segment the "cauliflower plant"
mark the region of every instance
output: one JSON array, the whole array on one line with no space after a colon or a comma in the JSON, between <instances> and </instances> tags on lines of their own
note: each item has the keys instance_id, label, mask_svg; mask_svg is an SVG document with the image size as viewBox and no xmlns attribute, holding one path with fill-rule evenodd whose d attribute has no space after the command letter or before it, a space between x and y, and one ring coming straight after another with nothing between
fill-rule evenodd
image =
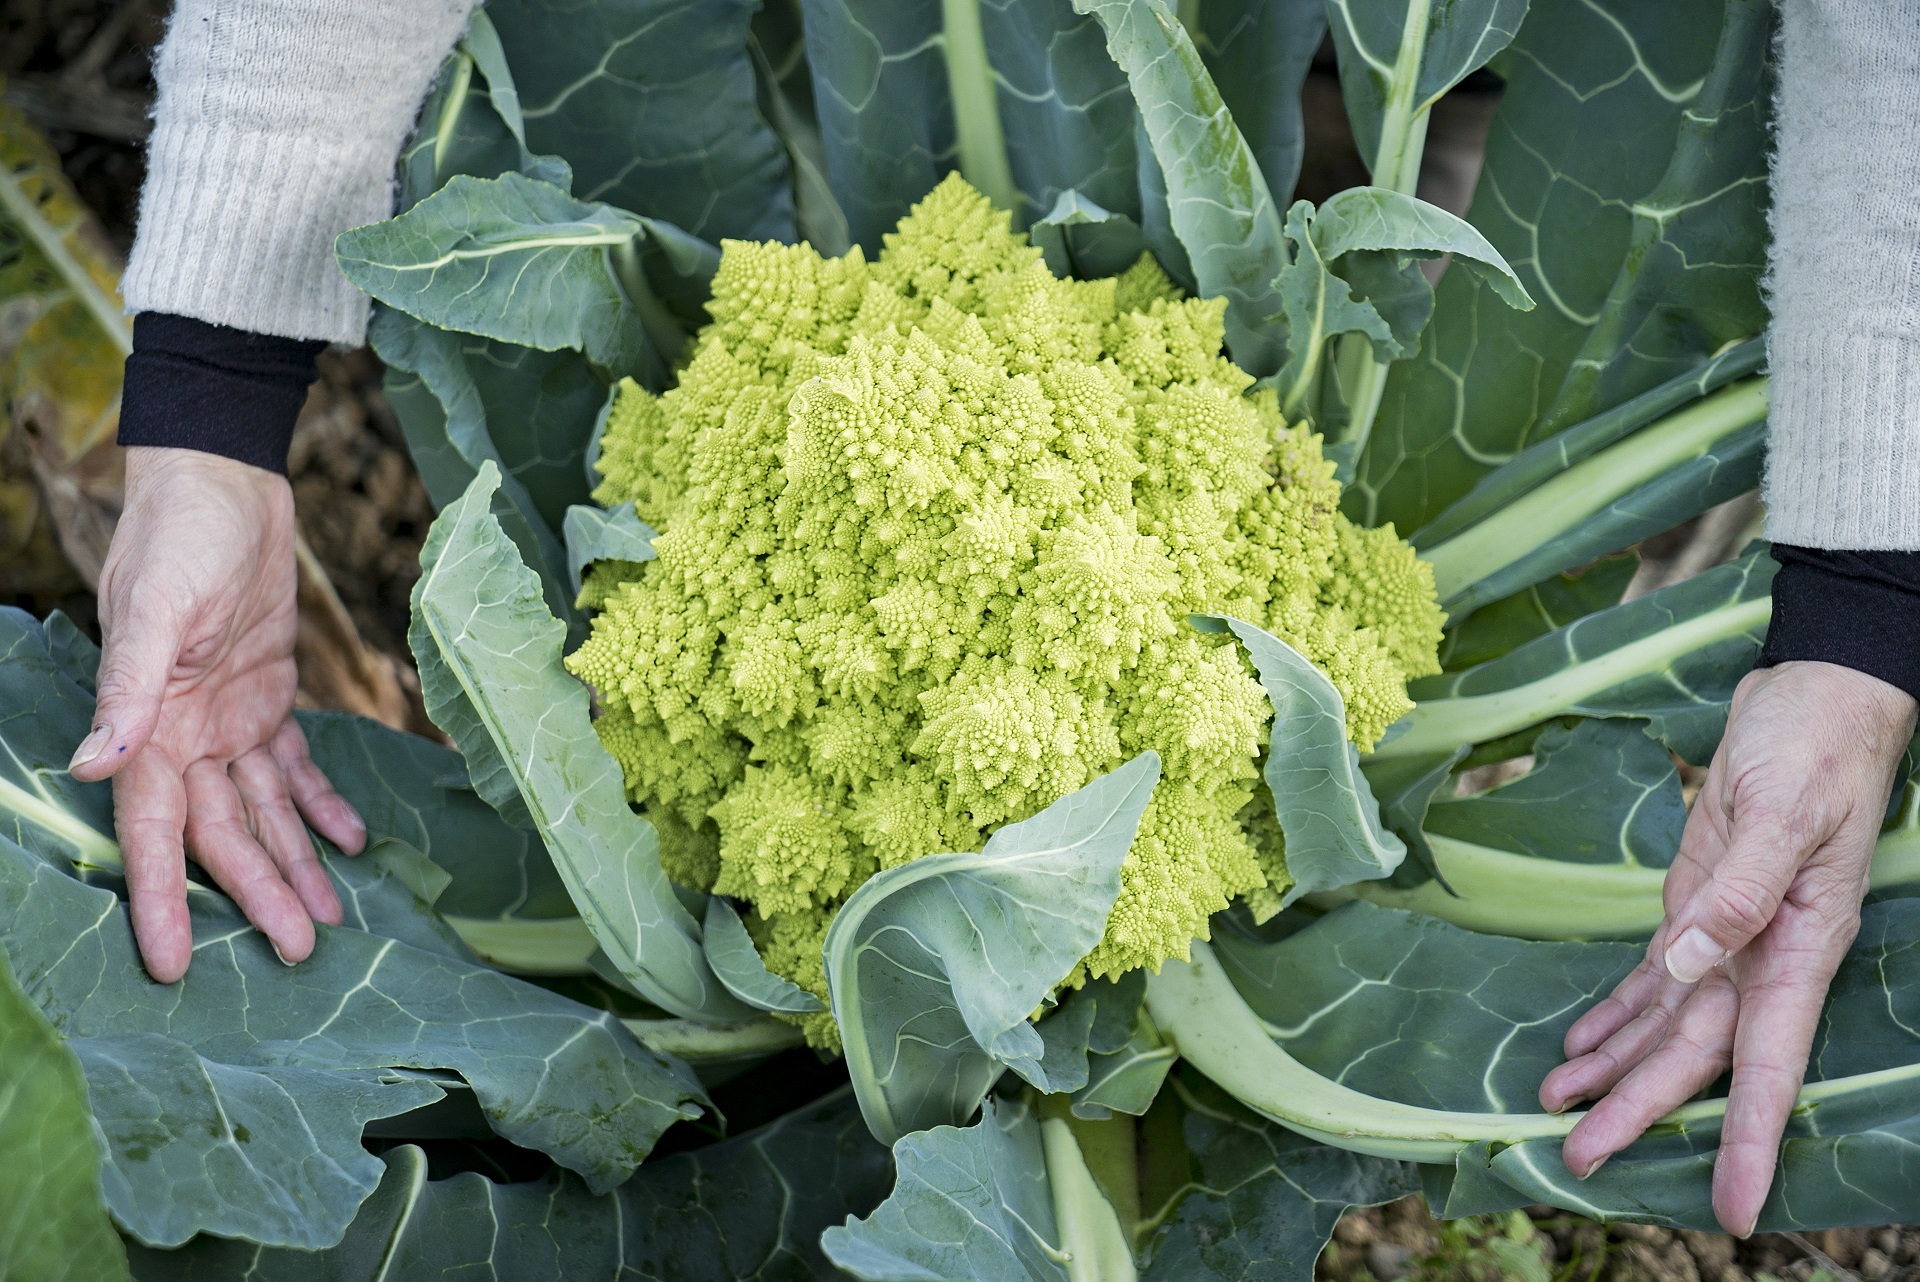
<instances>
[{"instance_id":1,"label":"cauliflower plant","mask_svg":"<svg viewBox=\"0 0 1920 1282\"><path fill-rule=\"evenodd\" d=\"M632 502L659 531L656 562L596 566L582 600L600 613L568 666L600 692L599 733L660 830L670 876L752 904L751 927L770 968L825 998L820 943L833 910L874 871L939 851L978 849L995 826L1028 816L1148 747L1159 751L1165 771L1124 868L1122 893L1085 971L1099 977L1182 957L1213 915L1238 896L1271 913L1290 880L1257 768L1272 708L1234 643L1190 628L1190 612L1226 613L1260 623L1314 660L1344 696L1352 741L1367 748L1407 709L1406 679L1435 671L1441 624L1429 570L1391 530L1358 530L1337 511L1339 491L1315 435L1284 422L1274 397L1221 355L1224 302L1184 298L1149 257L1115 280L1059 281L1003 213L954 175L911 211L877 257L823 258L807 246L727 242L713 286L712 317L676 387L659 397L625 383L608 418L597 499ZM836 1039L829 1015L805 1017L817 1045Z\"/></svg>"}]
</instances>

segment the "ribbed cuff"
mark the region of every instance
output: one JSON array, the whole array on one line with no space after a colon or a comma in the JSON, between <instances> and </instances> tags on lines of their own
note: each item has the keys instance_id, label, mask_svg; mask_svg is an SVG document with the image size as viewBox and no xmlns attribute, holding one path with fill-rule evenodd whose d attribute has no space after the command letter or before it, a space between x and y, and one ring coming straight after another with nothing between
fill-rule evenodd
<instances>
[{"instance_id":1,"label":"ribbed cuff","mask_svg":"<svg viewBox=\"0 0 1920 1282\"><path fill-rule=\"evenodd\" d=\"M1920 552L1886 551L1840 551L1774 544L1771 554L1781 567L1772 582L1773 613L1758 667L1767 667L1793 660L1813 660L1831 663L1874 676L1920 699Z\"/></svg>"},{"instance_id":2,"label":"ribbed cuff","mask_svg":"<svg viewBox=\"0 0 1920 1282\"><path fill-rule=\"evenodd\" d=\"M164 313L143 313L134 319L133 352L127 359L118 440L122 446L153 446L198 449L285 475L292 434L309 385L316 376L315 359L325 342L272 337Z\"/></svg>"},{"instance_id":3,"label":"ribbed cuff","mask_svg":"<svg viewBox=\"0 0 1920 1282\"><path fill-rule=\"evenodd\" d=\"M1865 550L1920 549L1920 338L1815 333L1778 323L1768 343L1772 389L1766 493L1769 539L1792 546Z\"/></svg>"},{"instance_id":4,"label":"ribbed cuff","mask_svg":"<svg viewBox=\"0 0 1920 1282\"><path fill-rule=\"evenodd\" d=\"M255 333L361 345L370 304L343 275L333 259L333 243L339 232L385 218L391 210L391 167L369 165L364 142L329 140L208 127L203 122L162 123L153 136L140 214L140 232L121 289L129 311L169 313Z\"/></svg>"}]
</instances>

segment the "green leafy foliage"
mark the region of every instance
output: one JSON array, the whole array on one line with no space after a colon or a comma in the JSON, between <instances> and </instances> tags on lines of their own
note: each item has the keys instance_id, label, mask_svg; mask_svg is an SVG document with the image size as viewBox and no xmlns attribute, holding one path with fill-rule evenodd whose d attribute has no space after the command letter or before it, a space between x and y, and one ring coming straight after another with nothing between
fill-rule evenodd
<instances>
[{"instance_id":1,"label":"green leafy foliage","mask_svg":"<svg viewBox=\"0 0 1920 1282\"><path fill-rule=\"evenodd\" d=\"M1339 693L1323 673L1291 646L1252 624L1230 618L1222 621L1245 646L1275 709L1275 727L1264 773L1286 844L1288 870L1294 882L1284 898L1287 904L1305 893L1333 889L1391 874L1406 855L1406 844L1380 824L1379 810L1346 732L1346 719Z\"/></svg>"},{"instance_id":2,"label":"green leafy foliage","mask_svg":"<svg viewBox=\"0 0 1920 1282\"><path fill-rule=\"evenodd\" d=\"M894 1190L871 1216L828 1229L821 1245L837 1267L866 1282L895 1282L902 1279L964 1280L985 1277L1051 1282L1067 1282L1038 1123L1026 1107L989 1102L977 1123L964 1128L944 1124L900 1139L893 1149L898 1176Z\"/></svg>"},{"instance_id":3,"label":"green leafy foliage","mask_svg":"<svg viewBox=\"0 0 1920 1282\"><path fill-rule=\"evenodd\" d=\"M108 1218L100 1193L101 1160L88 1114L88 1089L75 1057L18 987L4 951L0 949L0 1060L7 1065L7 1088L0 1100L0 1150L9 1158L0 1179L0 1259L8 1278L111 1282L128 1276L124 1250Z\"/></svg>"},{"instance_id":4,"label":"green leafy foliage","mask_svg":"<svg viewBox=\"0 0 1920 1282\"><path fill-rule=\"evenodd\" d=\"M1571 0L1535 0L1501 64L1508 82L1488 140L1486 164L1468 218L1510 262L1539 308L1515 313L1476 277L1450 272L1442 279L1419 356L1392 371L1369 445L1346 503L1354 516L1417 529L1519 450L1701 364L1730 340L1748 338L1765 323L1756 287L1763 256L1765 5L1756 3L1653 5L1615 12Z\"/></svg>"},{"instance_id":5,"label":"green leafy foliage","mask_svg":"<svg viewBox=\"0 0 1920 1282\"><path fill-rule=\"evenodd\" d=\"M730 1018L747 1012L714 978L701 951L699 928L666 881L652 824L628 810L618 768L601 747L589 721L587 693L559 664L565 627L545 609L539 581L519 558L488 506L500 475L484 463L470 491L437 520L422 554L423 574L414 591L415 622L410 635L429 712L459 743L475 774L475 787L512 822L519 805L547 844L555 865L594 937L628 981L649 998L680 1015Z\"/></svg>"},{"instance_id":6,"label":"green leafy foliage","mask_svg":"<svg viewBox=\"0 0 1920 1282\"><path fill-rule=\"evenodd\" d=\"M832 1276L818 1244L822 1229L872 1208L884 1194L890 1172L887 1151L866 1136L852 1098L844 1091L743 1136L651 1164L618 1189L598 1196L568 1174L504 1184L474 1171L436 1178L422 1149L407 1144L388 1151L380 1183L338 1246L319 1254L201 1236L177 1252L130 1247L135 1276L143 1282L372 1282L385 1278L468 1278L512 1282L534 1277L591 1278L628 1274L698 1282L732 1282Z\"/></svg>"},{"instance_id":7,"label":"green leafy foliage","mask_svg":"<svg viewBox=\"0 0 1920 1282\"><path fill-rule=\"evenodd\" d=\"M857 889L829 926L825 946L828 982L850 1072L870 1129L889 1141L930 1126L964 1121L1007 1067L1043 1090L1073 1090L1086 1082L1084 1050L1078 1059L1079 1081L1066 1078L1028 1018L1096 944L1120 887L1120 867L1161 773L1158 756L1150 751L1027 819L998 830L981 852L927 856L882 872Z\"/></svg>"}]
</instances>

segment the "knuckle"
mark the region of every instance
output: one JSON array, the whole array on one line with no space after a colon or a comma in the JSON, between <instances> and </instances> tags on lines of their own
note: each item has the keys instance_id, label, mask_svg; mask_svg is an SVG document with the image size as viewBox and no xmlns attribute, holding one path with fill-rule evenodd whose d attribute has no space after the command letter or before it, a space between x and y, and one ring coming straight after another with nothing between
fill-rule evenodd
<instances>
[{"instance_id":1,"label":"knuckle","mask_svg":"<svg viewBox=\"0 0 1920 1282\"><path fill-rule=\"evenodd\" d=\"M1769 887L1747 875L1723 875L1716 883L1709 913L1711 918L1737 930L1742 939L1759 934L1772 921L1778 900Z\"/></svg>"}]
</instances>

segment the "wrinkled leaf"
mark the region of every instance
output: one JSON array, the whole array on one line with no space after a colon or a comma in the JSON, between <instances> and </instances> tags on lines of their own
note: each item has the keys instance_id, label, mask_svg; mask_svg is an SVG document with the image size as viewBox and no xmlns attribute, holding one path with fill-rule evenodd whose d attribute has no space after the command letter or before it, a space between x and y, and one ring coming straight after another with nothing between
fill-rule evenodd
<instances>
[{"instance_id":1,"label":"wrinkled leaf","mask_svg":"<svg viewBox=\"0 0 1920 1282\"><path fill-rule=\"evenodd\" d=\"M1148 1020L1141 1019L1127 1042L1116 1049L1091 1054L1087 1083L1073 1093L1071 1110L1076 1117L1099 1121L1117 1112L1140 1117L1151 1107L1178 1054L1162 1041Z\"/></svg>"},{"instance_id":2,"label":"wrinkled leaf","mask_svg":"<svg viewBox=\"0 0 1920 1282\"><path fill-rule=\"evenodd\" d=\"M850 1095L842 1091L742 1137L649 1164L614 1192L597 1197L565 1173L527 1183L501 1184L471 1172L435 1180L421 1149L403 1145L387 1152L385 1177L338 1248L317 1254L203 1237L171 1253L132 1248L135 1274L143 1282L375 1282L383 1279L456 1277L490 1282L628 1276L690 1282L773 1282L834 1276L817 1243L824 1228L871 1209L885 1193L891 1169L886 1150L867 1136Z\"/></svg>"},{"instance_id":3,"label":"wrinkled leaf","mask_svg":"<svg viewBox=\"0 0 1920 1282\"><path fill-rule=\"evenodd\" d=\"M1046 216L1035 221L1028 229L1031 242L1042 249L1049 269L1061 278L1096 279L1120 274L1148 250L1146 240L1137 222L1124 215L1111 213L1074 190L1063 192Z\"/></svg>"},{"instance_id":4,"label":"wrinkled leaf","mask_svg":"<svg viewBox=\"0 0 1920 1282\"><path fill-rule=\"evenodd\" d=\"M618 765L607 755L589 721L587 692L560 664L565 629L545 608L537 579L517 554L488 508L500 476L490 463L482 465L472 488L436 520L422 553L423 575L414 588L414 624L410 634L429 714L462 747L483 797L504 784L518 792L593 937L644 997L686 1017L739 1018L749 1011L716 982L701 951L699 927L675 894L660 866L657 837L648 821L629 810Z\"/></svg>"},{"instance_id":5,"label":"wrinkled leaf","mask_svg":"<svg viewBox=\"0 0 1920 1282\"><path fill-rule=\"evenodd\" d=\"M826 1230L821 1247L832 1262L864 1282L965 1282L985 1278L1039 1282L1067 1282L1069 1275L1054 1244L1058 1237L1038 1123L1023 1105L987 1101L978 1122L966 1129L943 1125L902 1137L893 1147L897 1176L893 1191L872 1215Z\"/></svg>"},{"instance_id":6,"label":"wrinkled leaf","mask_svg":"<svg viewBox=\"0 0 1920 1282\"><path fill-rule=\"evenodd\" d=\"M69 1040L157 1035L183 1044L205 1061L261 1070L277 1065L354 1074L385 1068L446 1069L465 1077L496 1132L526 1147L540 1149L603 1188L625 1178L668 1124L698 1112L699 1089L685 1069L642 1050L605 1011L595 1011L467 961L353 929L319 926L315 953L297 968L286 967L225 897L199 890L187 897L197 942L192 968L163 1005L138 961L124 903L111 891L84 885L41 858L8 843L0 846L0 921L23 988ZM219 1204L194 1202L171 1209L168 1234L226 1213ZM126 1182L139 1184L140 1144L110 1153L111 1164L132 1163ZM356 1197L325 1209L342 1228L351 1217ZM357 1134L328 1160L342 1163L358 1151ZM285 1090L300 1077L274 1077ZM244 1195L223 1186L228 1204Z\"/></svg>"},{"instance_id":7,"label":"wrinkled leaf","mask_svg":"<svg viewBox=\"0 0 1920 1282\"><path fill-rule=\"evenodd\" d=\"M1150 750L1028 819L997 830L981 852L932 855L881 872L860 886L837 913L826 937L825 958L833 1013L842 1033L845 1059L869 1127L888 1142L924 1127L966 1120L1003 1069L1009 1067L1043 1090L1053 1089L1043 1039L1027 1018L1098 942L1120 887L1120 869L1161 771L1158 755Z\"/></svg>"},{"instance_id":8,"label":"wrinkled leaf","mask_svg":"<svg viewBox=\"0 0 1920 1282\"><path fill-rule=\"evenodd\" d=\"M1277 205L1287 204L1299 173L1304 149L1301 87L1328 26L1323 0L1200 0L1192 17L1184 4L1181 13L1222 97L1252 151Z\"/></svg>"},{"instance_id":9,"label":"wrinkled leaf","mask_svg":"<svg viewBox=\"0 0 1920 1282\"><path fill-rule=\"evenodd\" d=\"M647 339L641 317L623 289L614 261L616 253L631 255L644 227L640 219L612 207L575 200L557 187L510 172L490 181L461 174L397 218L343 233L335 254L346 277L378 300L434 325L544 350L574 349L618 375L640 371Z\"/></svg>"},{"instance_id":10,"label":"wrinkled leaf","mask_svg":"<svg viewBox=\"0 0 1920 1282\"><path fill-rule=\"evenodd\" d=\"M768 971L736 910L718 894L708 899L703 928L705 955L716 977L733 995L755 1009L789 1013L811 1013L827 1009L815 995Z\"/></svg>"},{"instance_id":11,"label":"wrinkled leaf","mask_svg":"<svg viewBox=\"0 0 1920 1282\"><path fill-rule=\"evenodd\" d=\"M1265 776L1285 838L1287 868L1294 882L1282 901L1287 905L1306 894L1391 875L1406 855L1406 844L1382 825L1379 808L1347 736L1344 707L1338 692L1324 674L1286 643L1255 626L1236 619L1218 619L1238 637L1258 671L1275 712Z\"/></svg>"},{"instance_id":12,"label":"wrinkled leaf","mask_svg":"<svg viewBox=\"0 0 1920 1282\"><path fill-rule=\"evenodd\" d=\"M367 1122L401 1114L441 1099L441 1089L423 1079L305 1068L285 1063L264 1067L209 1061L173 1037L142 1033L77 1038L72 1044L86 1070L95 1119L112 1156L103 1174L106 1197L120 1226L138 1240L153 1246L176 1246L199 1232L308 1249L324 1248L338 1241L384 1171L379 1160L360 1146Z\"/></svg>"},{"instance_id":13,"label":"wrinkled leaf","mask_svg":"<svg viewBox=\"0 0 1920 1282\"><path fill-rule=\"evenodd\" d=\"M1257 377L1274 374L1285 356L1269 319L1280 309L1274 282L1285 259L1281 217L1256 158L1228 112L1194 44L1169 7L1158 0L1073 0L1075 12L1097 15L1106 32L1108 53L1127 75L1150 147L1166 184L1168 220L1187 254L1200 295L1227 297L1227 345L1236 364Z\"/></svg>"},{"instance_id":14,"label":"wrinkled leaf","mask_svg":"<svg viewBox=\"0 0 1920 1282\"><path fill-rule=\"evenodd\" d=\"M575 593L580 590L584 570L590 564L603 560L642 562L654 559L653 540L657 533L637 517L633 502L626 502L610 510L591 504L574 505L568 509L564 525L568 574Z\"/></svg>"},{"instance_id":15,"label":"wrinkled leaf","mask_svg":"<svg viewBox=\"0 0 1920 1282\"><path fill-rule=\"evenodd\" d=\"M396 310L376 305L369 329L369 341L386 366L385 391L399 418L428 494L439 509L459 499L485 462L493 462L503 473L495 513L529 565L538 569L550 611L567 622L575 639L584 639L586 627L575 612L567 581L564 549L556 531L568 504L587 501L584 469L572 466L566 475L573 487L551 522L516 467L552 452L565 459L569 440L578 436L581 450L606 394L577 353L543 353L443 331Z\"/></svg>"}]
</instances>

